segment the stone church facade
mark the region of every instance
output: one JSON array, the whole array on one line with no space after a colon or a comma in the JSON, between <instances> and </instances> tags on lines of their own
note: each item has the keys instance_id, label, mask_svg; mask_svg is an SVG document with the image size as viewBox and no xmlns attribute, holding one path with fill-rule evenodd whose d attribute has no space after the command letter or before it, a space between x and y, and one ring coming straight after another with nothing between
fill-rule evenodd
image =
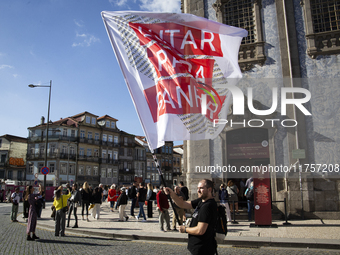
<instances>
[{"instance_id":1,"label":"stone church facade","mask_svg":"<svg viewBox=\"0 0 340 255\"><path fill-rule=\"evenodd\" d=\"M322 218L340 218L340 175L339 171L340 157L340 38L340 10L339 1L320 0L182 0L182 12L189 13L226 24L243 28L248 31L248 37L243 40L239 53L239 64L243 74L243 79L238 85L245 96L244 104L245 108L244 115L234 115L231 108L227 124L223 132L214 140L184 141L184 163L187 170L187 183L193 198L196 194L197 182L203 178L214 179L216 187L232 178L238 183L242 179L253 175L249 172L236 174L228 171L215 172L199 171L214 166L234 167L238 172L241 167L264 166L281 167L281 170L270 172L272 201L281 201L287 199L288 212L291 217ZM284 90L293 91L300 88L310 92L311 98L299 107L287 103L285 113L280 103L283 96L302 100L308 96L303 93L292 93L282 94ZM277 107L267 115L255 115L253 109L264 110L271 109L275 98L275 92L278 99ZM272 205L283 213L283 203L277 202ZM252 88L252 96L247 88Z\"/></svg>"}]
</instances>

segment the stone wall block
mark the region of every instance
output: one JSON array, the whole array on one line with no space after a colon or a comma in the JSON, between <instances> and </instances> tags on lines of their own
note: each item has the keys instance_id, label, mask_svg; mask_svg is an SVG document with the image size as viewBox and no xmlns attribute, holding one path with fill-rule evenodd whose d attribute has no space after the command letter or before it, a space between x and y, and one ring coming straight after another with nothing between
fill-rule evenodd
<instances>
[{"instance_id":1,"label":"stone wall block","mask_svg":"<svg viewBox=\"0 0 340 255\"><path fill-rule=\"evenodd\" d=\"M315 201L318 201L315 204L315 211L324 211L325 209L325 204L324 193L320 191L315 191L314 193Z\"/></svg>"},{"instance_id":2,"label":"stone wall block","mask_svg":"<svg viewBox=\"0 0 340 255\"><path fill-rule=\"evenodd\" d=\"M329 190L335 190L335 182L331 180L315 179L314 180L314 187L315 189L324 191Z\"/></svg>"}]
</instances>

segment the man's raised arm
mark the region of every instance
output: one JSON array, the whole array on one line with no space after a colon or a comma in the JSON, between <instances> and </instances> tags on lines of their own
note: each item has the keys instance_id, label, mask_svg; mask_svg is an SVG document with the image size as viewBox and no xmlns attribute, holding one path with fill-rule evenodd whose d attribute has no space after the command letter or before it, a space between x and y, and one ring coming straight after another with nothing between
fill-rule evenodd
<instances>
[{"instance_id":1,"label":"man's raised arm","mask_svg":"<svg viewBox=\"0 0 340 255\"><path fill-rule=\"evenodd\" d=\"M170 194L171 199L175 202L178 207L185 209L193 209L191 203L191 201L185 201L178 196L177 195L173 190L168 187L165 187L164 190L165 194L168 195Z\"/></svg>"}]
</instances>

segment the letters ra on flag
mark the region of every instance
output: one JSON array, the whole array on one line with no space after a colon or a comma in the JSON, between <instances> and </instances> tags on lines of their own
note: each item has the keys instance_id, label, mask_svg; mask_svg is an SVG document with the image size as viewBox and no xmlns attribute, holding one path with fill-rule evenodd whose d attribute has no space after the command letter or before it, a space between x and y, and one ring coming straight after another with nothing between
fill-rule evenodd
<instances>
[{"instance_id":1,"label":"letters ra on flag","mask_svg":"<svg viewBox=\"0 0 340 255\"><path fill-rule=\"evenodd\" d=\"M140 119L151 149L162 146L162 141L191 140L213 138L217 136L220 131L222 125L213 126L213 119L226 119L231 95L227 88L223 86L227 84L230 78L241 78L242 75L238 65L238 52L242 38L248 34L246 30L226 25L189 14L134 12L113 12L103 11L102 17L112 45Z\"/></svg>"}]
</instances>

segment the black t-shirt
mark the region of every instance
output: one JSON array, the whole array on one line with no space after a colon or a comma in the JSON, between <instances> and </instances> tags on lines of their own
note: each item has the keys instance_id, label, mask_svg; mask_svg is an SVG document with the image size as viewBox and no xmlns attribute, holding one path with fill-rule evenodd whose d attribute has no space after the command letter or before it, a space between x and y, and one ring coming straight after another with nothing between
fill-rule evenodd
<instances>
[{"instance_id":1,"label":"black t-shirt","mask_svg":"<svg viewBox=\"0 0 340 255\"><path fill-rule=\"evenodd\" d=\"M136 198L136 192L137 194L136 189L136 188L137 187L134 186L130 187L130 188L128 192L128 195L130 199L132 199Z\"/></svg>"},{"instance_id":2,"label":"black t-shirt","mask_svg":"<svg viewBox=\"0 0 340 255\"><path fill-rule=\"evenodd\" d=\"M139 188L138 191L139 195L138 200L140 202L145 202L146 198L147 190L144 188Z\"/></svg>"},{"instance_id":3,"label":"black t-shirt","mask_svg":"<svg viewBox=\"0 0 340 255\"><path fill-rule=\"evenodd\" d=\"M82 188L81 193L81 198L84 203L89 203L91 199L91 193L89 192L91 192L89 189L87 193L84 188L83 190Z\"/></svg>"},{"instance_id":4,"label":"black t-shirt","mask_svg":"<svg viewBox=\"0 0 340 255\"><path fill-rule=\"evenodd\" d=\"M101 197L101 193L97 192L94 192L92 196L92 200L93 198L92 202L95 203L101 204L102 200Z\"/></svg>"},{"instance_id":5,"label":"black t-shirt","mask_svg":"<svg viewBox=\"0 0 340 255\"><path fill-rule=\"evenodd\" d=\"M189 233L188 250L194 255L211 255L216 253L217 244L215 240L215 228L217 216L217 204L214 199L210 199L204 202L203 203L201 199L197 199L190 202L192 206L195 210L192 216L192 220L190 226L190 227L194 227L198 225L198 222L208 223L208 227L206 231L203 235L190 235Z\"/></svg>"}]
</instances>

